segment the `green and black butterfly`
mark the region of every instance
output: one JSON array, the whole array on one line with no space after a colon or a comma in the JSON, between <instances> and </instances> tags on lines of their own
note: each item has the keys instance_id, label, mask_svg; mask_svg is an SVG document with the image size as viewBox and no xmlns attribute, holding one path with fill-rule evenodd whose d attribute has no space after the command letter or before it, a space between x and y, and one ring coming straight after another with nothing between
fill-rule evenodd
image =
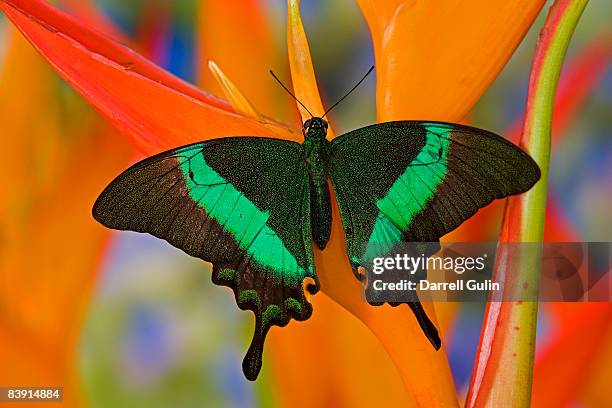
<instances>
[{"instance_id":1,"label":"green and black butterfly","mask_svg":"<svg viewBox=\"0 0 612 408\"><path fill-rule=\"evenodd\" d=\"M531 188L540 177L539 167L527 154L501 137L481 129L449 123L418 121L399 121L376 124L349 132L330 141L326 139L328 124L322 117L312 117L303 124L304 143L261 137L227 137L180 147L148 158L134 165L119 176L103 191L93 207L94 218L109 228L151 233L193 256L213 263L212 282L233 288L239 308L254 311L256 319L255 335L243 362L244 376L253 381L259 373L265 337L271 325L285 326L291 318L305 321L313 311L302 290L303 282L310 277L309 293L317 293L319 285L314 267L312 243L324 250L330 236L332 218L328 180L330 180L339 205L349 258L355 272L365 261L365 251L368 243L436 242L494 199L524 192ZM441 346L437 331L423 310L415 293L415 301L409 304L424 332L437 350Z\"/></svg>"}]
</instances>

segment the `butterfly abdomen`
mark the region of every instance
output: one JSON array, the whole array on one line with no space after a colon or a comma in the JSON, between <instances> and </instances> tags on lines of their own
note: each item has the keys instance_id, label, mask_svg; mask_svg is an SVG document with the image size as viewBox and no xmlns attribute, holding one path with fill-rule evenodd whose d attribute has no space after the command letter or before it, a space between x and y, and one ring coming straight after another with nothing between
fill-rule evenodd
<instances>
[{"instance_id":1,"label":"butterfly abdomen","mask_svg":"<svg viewBox=\"0 0 612 408\"><path fill-rule=\"evenodd\" d=\"M327 182L329 175L328 162L330 141L323 139L311 139L307 138L304 144L305 161L307 165L310 181L311 220L312 236L314 241L320 249L324 249L330 237L331 225L331 211L330 192Z\"/></svg>"},{"instance_id":2,"label":"butterfly abdomen","mask_svg":"<svg viewBox=\"0 0 612 408\"><path fill-rule=\"evenodd\" d=\"M325 248L330 236L331 226L331 211L330 192L326 180L311 180L311 190L310 194L311 198L311 220L313 240L321 250Z\"/></svg>"}]
</instances>

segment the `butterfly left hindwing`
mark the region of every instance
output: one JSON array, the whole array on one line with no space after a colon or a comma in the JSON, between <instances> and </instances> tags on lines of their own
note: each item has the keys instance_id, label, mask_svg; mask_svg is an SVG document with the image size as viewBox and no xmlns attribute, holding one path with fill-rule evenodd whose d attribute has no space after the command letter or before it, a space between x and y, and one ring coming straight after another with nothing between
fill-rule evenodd
<instances>
[{"instance_id":1,"label":"butterfly left hindwing","mask_svg":"<svg viewBox=\"0 0 612 408\"><path fill-rule=\"evenodd\" d=\"M305 278L314 278L313 292L318 289L314 266L311 241L309 178L302 156L302 147L298 143L274 139L254 137L238 137L213 140L171 150L141 161L124 172L107 187L95 203L93 211L94 218L109 228L150 233L194 256L213 263L213 282L233 288L239 308L252 310L256 317L255 334L242 366L247 378L254 380L260 369L265 336L272 325L285 326L291 318L302 321L311 315L312 309L303 292L302 284Z\"/></svg>"}]
</instances>

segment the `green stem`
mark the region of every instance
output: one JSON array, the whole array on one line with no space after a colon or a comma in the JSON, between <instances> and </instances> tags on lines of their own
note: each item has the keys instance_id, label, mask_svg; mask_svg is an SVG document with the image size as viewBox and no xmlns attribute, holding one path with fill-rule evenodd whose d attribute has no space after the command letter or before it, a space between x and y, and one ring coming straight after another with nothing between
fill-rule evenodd
<instances>
[{"instance_id":1,"label":"green stem","mask_svg":"<svg viewBox=\"0 0 612 408\"><path fill-rule=\"evenodd\" d=\"M552 119L555 95L560 74L569 43L582 13L589 0L562 0L554 3L550 11L547 22L541 32L534 60L530 82L528 102L523 135L521 143L539 165L542 172L541 180L528 192L523 197L523 213L520 239L524 242L541 242L543 238L550 158Z\"/></svg>"},{"instance_id":2,"label":"green stem","mask_svg":"<svg viewBox=\"0 0 612 408\"><path fill-rule=\"evenodd\" d=\"M565 55L572 35L588 0L558 0L553 3L539 37L532 66L524 126L520 144L537 161L542 173L540 181L527 193L509 199L500 236L500 242L525 242L538 243L543 242L550 157L552 118L556 90ZM488 302L477 356L465 407L502 406L530 407L538 307L538 301L506 302ZM518 298L528 299L536 296L539 288L541 256L533 250L517 252L512 250L512 243L499 248L495 268L495 278L504 283L504 295L506 299Z\"/></svg>"}]
</instances>

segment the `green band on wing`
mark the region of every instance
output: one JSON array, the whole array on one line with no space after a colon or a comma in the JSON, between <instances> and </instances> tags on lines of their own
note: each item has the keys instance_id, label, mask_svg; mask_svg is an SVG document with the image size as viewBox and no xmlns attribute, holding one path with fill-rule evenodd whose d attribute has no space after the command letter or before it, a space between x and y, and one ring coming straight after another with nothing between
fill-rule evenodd
<instances>
[{"instance_id":1,"label":"green band on wing","mask_svg":"<svg viewBox=\"0 0 612 408\"><path fill-rule=\"evenodd\" d=\"M375 245L368 245L366 248L366 252L364 255L364 260L370 260L383 253L386 253L392 249L394 243L402 242L401 241L403 233L386 217L380 212L368 242Z\"/></svg>"},{"instance_id":2,"label":"green band on wing","mask_svg":"<svg viewBox=\"0 0 612 408\"><path fill-rule=\"evenodd\" d=\"M410 164L405 171L395 182L384 197L376 202L380 212L369 240L370 243L387 243L400 242L403 235L400 231L408 231L414 217L426 208L428 204L435 194L438 187L442 182L447 172L447 159L448 149L451 142L449 137L443 135L453 130L452 126L436 123L424 123L423 125L426 130L426 142L423 148Z\"/></svg>"},{"instance_id":3,"label":"green band on wing","mask_svg":"<svg viewBox=\"0 0 612 408\"><path fill-rule=\"evenodd\" d=\"M180 167L183 173L190 197L211 217L217 221L225 231L233 236L239 248L246 251L250 258L259 264L268 268L286 283L294 283L300 281L307 275L294 256L288 251L281 238L266 224L271 214L267 211L262 211L231 184L207 164L203 154L199 153L182 163Z\"/></svg>"}]
</instances>

